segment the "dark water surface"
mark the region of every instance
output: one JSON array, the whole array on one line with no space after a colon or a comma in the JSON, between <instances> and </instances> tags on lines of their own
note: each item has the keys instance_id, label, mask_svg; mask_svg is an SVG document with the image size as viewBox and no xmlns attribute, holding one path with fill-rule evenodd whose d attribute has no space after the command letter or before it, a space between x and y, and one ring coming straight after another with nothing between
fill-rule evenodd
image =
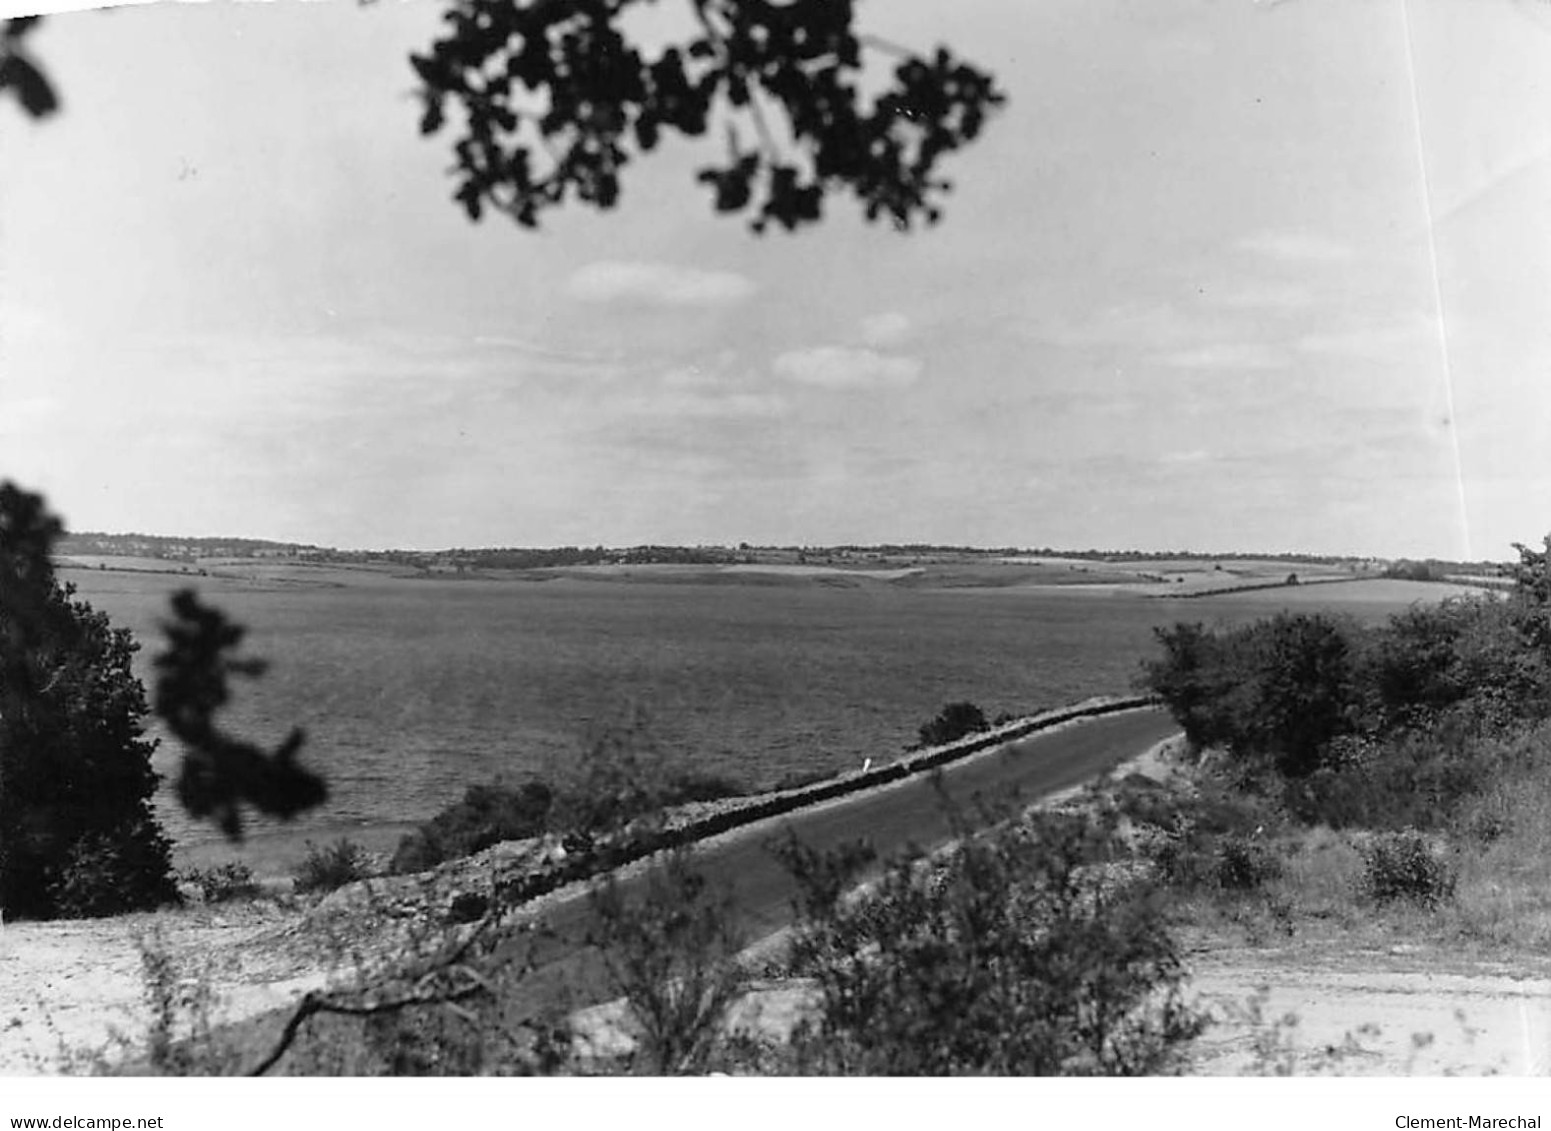
<instances>
[{"instance_id":1,"label":"dark water surface","mask_svg":"<svg viewBox=\"0 0 1551 1131\"><path fill-rule=\"evenodd\" d=\"M242 734L274 743L294 724L309 731L306 761L329 776L333 798L327 808L287 827L255 824L256 860L295 854L306 837L322 842L346 833L373 846L389 846L402 830L460 796L466 785L500 776L516 780L575 755L590 737L642 710L652 740L686 764L760 787L793 772L845 768L898 753L944 703L968 698L993 715L1028 712L1096 695L1129 693L1155 627L1179 620L1240 621L1293 603L1305 609L1326 604L1371 620L1404 606L1413 591L1353 585L1186 600L1077 589L927 590L885 585L647 583L565 579L542 582L429 581L370 577L340 587L199 579L202 593L250 628L245 649L272 662L269 675L239 687L227 721ZM61 575L146 644L137 662L148 687L168 593L188 580L164 575L68 570ZM221 856L213 830L190 824L169 797L159 808L185 859ZM158 768L172 774L181 755L170 739L157 754Z\"/></svg>"}]
</instances>

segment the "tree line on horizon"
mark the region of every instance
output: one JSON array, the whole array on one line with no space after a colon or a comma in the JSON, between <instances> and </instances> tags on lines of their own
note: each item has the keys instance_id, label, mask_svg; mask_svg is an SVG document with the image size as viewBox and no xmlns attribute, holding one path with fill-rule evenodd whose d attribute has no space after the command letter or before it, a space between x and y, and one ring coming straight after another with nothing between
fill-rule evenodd
<instances>
[{"instance_id":1,"label":"tree line on horizon","mask_svg":"<svg viewBox=\"0 0 1551 1131\"><path fill-rule=\"evenodd\" d=\"M788 554L806 560L825 557L886 559L900 556L951 555L980 558L1045 557L1108 563L1276 561L1292 564L1382 568L1383 576L1411 580L1444 580L1450 575L1508 576L1511 561L1392 558L1383 559L1354 555L1325 555L1284 551L1216 553L1186 550L1119 550L973 546L944 543L840 543L832 545L767 544L683 545L650 543L631 546L457 547L434 550L393 549L346 550L313 544L249 538L92 532L63 533L56 549L60 554L149 557L191 563L199 558L273 556L349 564L397 564L422 568L440 564L492 569L535 569L608 564L751 564L760 560L756 555Z\"/></svg>"}]
</instances>

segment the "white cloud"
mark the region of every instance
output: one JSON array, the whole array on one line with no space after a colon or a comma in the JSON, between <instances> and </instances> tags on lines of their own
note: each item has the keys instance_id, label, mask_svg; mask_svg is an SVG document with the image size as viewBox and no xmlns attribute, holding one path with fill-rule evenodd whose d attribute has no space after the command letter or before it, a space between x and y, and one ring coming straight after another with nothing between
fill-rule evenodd
<instances>
[{"instance_id":1,"label":"white cloud","mask_svg":"<svg viewBox=\"0 0 1551 1131\"><path fill-rule=\"evenodd\" d=\"M44 395L26 396L9 401L0 396L0 432L17 431L39 427L43 421L65 414L66 404L58 398Z\"/></svg>"},{"instance_id":2,"label":"white cloud","mask_svg":"<svg viewBox=\"0 0 1551 1131\"><path fill-rule=\"evenodd\" d=\"M861 323L861 338L867 345L875 347L885 347L900 344L909 334L912 327L910 319L902 313L895 311L890 311L864 318Z\"/></svg>"},{"instance_id":3,"label":"white cloud","mask_svg":"<svg viewBox=\"0 0 1551 1131\"><path fill-rule=\"evenodd\" d=\"M584 302L606 303L624 301L665 306L706 307L733 305L750 297L756 288L752 280L735 273L704 270L661 263L637 261L599 261L575 270L567 281L566 290L571 297Z\"/></svg>"},{"instance_id":4,"label":"white cloud","mask_svg":"<svg viewBox=\"0 0 1551 1131\"><path fill-rule=\"evenodd\" d=\"M1197 369L1274 369L1287 367L1288 361L1279 350L1261 343L1215 343L1161 355L1155 361L1172 368Z\"/></svg>"},{"instance_id":5,"label":"white cloud","mask_svg":"<svg viewBox=\"0 0 1551 1131\"><path fill-rule=\"evenodd\" d=\"M10 296L0 297L0 343L12 348L19 344L42 338L60 339L66 336L69 318L60 317L44 307L17 302Z\"/></svg>"},{"instance_id":6,"label":"white cloud","mask_svg":"<svg viewBox=\"0 0 1551 1131\"><path fill-rule=\"evenodd\" d=\"M595 351L589 352L572 349L556 349L528 339L497 335L477 335L471 339L473 345L496 349L510 350L523 354L577 363L598 362L610 362L618 360L616 354ZM378 333L377 338L384 339L385 335Z\"/></svg>"},{"instance_id":7,"label":"white cloud","mask_svg":"<svg viewBox=\"0 0 1551 1131\"><path fill-rule=\"evenodd\" d=\"M1204 292L1204 301L1209 305L1234 310L1285 312L1301 311L1313 305L1314 295L1310 289L1300 285L1257 282L1247 282L1222 289L1209 289Z\"/></svg>"},{"instance_id":8,"label":"white cloud","mask_svg":"<svg viewBox=\"0 0 1551 1131\"><path fill-rule=\"evenodd\" d=\"M1295 344L1299 349L1310 354L1379 361L1411 361L1420 352L1441 350L1440 330L1437 321L1418 316L1404 321L1372 325L1344 331L1308 333L1300 337Z\"/></svg>"},{"instance_id":9,"label":"white cloud","mask_svg":"<svg viewBox=\"0 0 1551 1131\"><path fill-rule=\"evenodd\" d=\"M632 414L680 419L760 419L779 417L787 412L788 404L780 395L768 393L736 392L719 395L699 395L682 393L648 398L644 397L626 403L623 407Z\"/></svg>"},{"instance_id":10,"label":"white cloud","mask_svg":"<svg viewBox=\"0 0 1551 1131\"><path fill-rule=\"evenodd\" d=\"M1187 313L1169 302L1151 301L1133 301L1098 309L1071 320L1048 319L1043 322L1021 326L1019 332L1032 340L1063 348L1167 347L1199 341L1202 336L1221 330L1221 326L1194 313Z\"/></svg>"},{"instance_id":11,"label":"white cloud","mask_svg":"<svg viewBox=\"0 0 1551 1131\"><path fill-rule=\"evenodd\" d=\"M1290 231L1266 231L1240 240L1235 246L1240 250L1282 263L1297 264L1334 263L1350 260L1354 254L1351 248L1328 237L1313 233Z\"/></svg>"},{"instance_id":12,"label":"white cloud","mask_svg":"<svg viewBox=\"0 0 1551 1131\"><path fill-rule=\"evenodd\" d=\"M725 376L696 364L690 364L673 368L663 374L661 380L663 385L669 388L694 390L720 388L726 384Z\"/></svg>"},{"instance_id":13,"label":"white cloud","mask_svg":"<svg viewBox=\"0 0 1551 1131\"><path fill-rule=\"evenodd\" d=\"M776 357L771 365L778 376L798 383L834 390L900 388L910 385L918 378L922 367L919 358L885 355L872 350L833 346L822 346L804 350L790 351Z\"/></svg>"}]
</instances>

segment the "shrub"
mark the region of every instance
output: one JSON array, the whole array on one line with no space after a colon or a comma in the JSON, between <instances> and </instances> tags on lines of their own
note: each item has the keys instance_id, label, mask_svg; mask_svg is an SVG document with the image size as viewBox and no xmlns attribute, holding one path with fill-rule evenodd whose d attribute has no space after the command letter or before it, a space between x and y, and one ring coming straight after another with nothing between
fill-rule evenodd
<instances>
[{"instance_id":1,"label":"shrub","mask_svg":"<svg viewBox=\"0 0 1551 1131\"><path fill-rule=\"evenodd\" d=\"M1452 896L1456 881L1454 870L1434 853L1427 840L1414 830L1379 834L1359 847L1364 863L1363 889L1369 897L1380 903L1406 899L1431 910Z\"/></svg>"},{"instance_id":2,"label":"shrub","mask_svg":"<svg viewBox=\"0 0 1551 1131\"><path fill-rule=\"evenodd\" d=\"M106 917L178 902L178 895L169 875L162 870L167 860L167 842L156 829L127 829L84 834L69 847L50 888L54 914L71 918Z\"/></svg>"},{"instance_id":3,"label":"shrub","mask_svg":"<svg viewBox=\"0 0 1551 1131\"><path fill-rule=\"evenodd\" d=\"M596 924L588 939L601 952L612 992L624 998L637 1040L628 1068L653 1075L702 1073L718 1067L729 1010L747 988L748 978L736 960L745 941L735 927L731 896L714 887L694 868L690 851L678 850L650 870L641 896L627 899L612 874L602 880L589 895Z\"/></svg>"},{"instance_id":4,"label":"shrub","mask_svg":"<svg viewBox=\"0 0 1551 1131\"><path fill-rule=\"evenodd\" d=\"M1183 968L1155 889L1143 881L1119 878L1105 866L1118 852L1112 828L1085 817L1048 816L967 839L940 858L895 861L874 888L852 899L840 899L835 867L794 843L784 850L805 892L793 946L794 960L818 987L818 1018L799 1025L791 1048L799 1071L854 1074L1157 1074L1178 1066L1184 1047L1202 1031L1204 1019L1182 1003Z\"/></svg>"},{"instance_id":5,"label":"shrub","mask_svg":"<svg viewBox=\"0 0 1551 1131\"><path fill-rule=\"evenodd\" d=\"M1281 795L1288 811L1305 822L1338 828L1361 827L1386 830L1446 828L1453 824L1469 802L1506 771L1535 760L1541 745L1533 738L1499 733L1465 704L1421 726L1402 730L1381 738L1347 744L1339 762L1299 781L1286 783Z\"/></svg>"},{"instance_id":6,"label":"shrub","mask_svg":"<svg viewBox=\"0 0 1551 1131\"><path fill-rule=\"evenodd\" d=\"M1259 890L1267 882L1282 875L1282 863L1279 857L1263 843L1249 838L1231 836L1221 839L1216 846L1213 878L1218 889L1238 892Z\"/></svg>"},{"instance_id":7,"label":"shrub","mask_svg":"<svg viewBox=\"0 0 1551 1131\"><path fill-rule=\"evenodd\" d=\"M555 796L550 787L537 780L514 788L495 783L468 787L462 800L446 808L401 840L389 867L397 874L425 871L447 861L467 857L503 841L527 839L545 832Z\"/></svg>"},{"instance_id":8,"label":"shrub","mask_svg":"<svg viewBox=\"0 0 1551 1131\"><path fill-rule=\"evenodd\" d=\"M1193 829L1187 833L1167 839L1151 855L1162 882L1177 888L1243 893L1260 890L1266 883L1282 875L1282 862L1272 849L1259 841L1240 835L1209 835Z\"/></svg>"},{"instance_id":9,"label":"shrub","mask_svg":"<svg viewBox=\"0 0 1551 1131\"><path fill-rule=\"evenodd\" d=\"M10 918L108 914L156 906L176 899L168 842L155 821L150 802L159 782L150 762L156 743L145 738L146 692L131 668L138 646L127 630L112 627L107 616L74 597L74 588L56 581L49 554L60 524L44 510L41 498L0 483L0 915Z\"/></svg>"},{"instance_id":10,"label":"shrub","mask_svg":"<svg viewBox=\"0 0 1551 1131\"><path fill-rule=\"evenodd\" d=\"M217 903L252 899L259 895L261 890L249 866L241 861L235 861L203 869L195 868L186 870L179 875L182 881L199 889L205 903Z\"/></svg>"},{"instance_id":11,"label":"shrub","mask_svg":"<svg viewBox=\"0 0 1551 1131\"><path fill-rule=\"evenodd\" d=\"M574 834L597 840L607 839L642 818L660 814L665 805L672 803L675 769L665 751L653 739L644 712L637 711L623 723L606 729L583 749L581 756L560 768L554 778L555 803L550 815L550 829L566 834Z\"/></svg>"},{"instance_id":12,"label":"shrub","mask_svg":"<svg viewBox=\"0 0 1551 1131\"><path fill-rule=\"evenodd\" d=\"M936 717L919 728L919 747L934 747L948 744L972 734L988 730L990 726L982 710L972 702L961 701L946 704Z\"/></svg>"},{"instance_id":13,"label":"shrub","mask_svg":"<svg viewBox=\"0 0 1551 1131\"><path fill-rule=\"evenodd\" d=\"M210 1075L215 1065L212 1019L214 996L210 982L203 974L186 978L166 948L159 931L137 941L141 962L142 991L149 1018L145 1047L146 1066L153 1075Z\"/></svg>"},{"instance_id":14,"label":"shrub","mask_svg":"<svg viewBox=\"0 0 1551 1131\"><path fill-rule=\"evenodd\" d=\"M1320 615L1286 613L1221 633L1210 633L1198 624L1179 624L1155 633L1165 655L1144 665L1144 684L1162 697L1194 746L1223 745L1242 761L1266 762L1284 777L1301 777L1320 767L1330 742L1352 729L1358 686L1355 675L1355 648L1361 632L1351 621Z\"/></svg>"},{"instance_id":15,"label":"shrub","mask_svg":"<svg viewBox=\"0 0 1551 1131\"><path fill-rule=\"evenodd\" d=\"M1490 597L1453 598L1434 606L1417 606L1391 618L1387 625L1373 632L1363 660L1366 704L1370 727L1385 730L1422 725L1469 702L1484 721L1499 723L1546 716L1551 683L1545 655L1533 647L1526 624L1527 610L1518 602Z\"/></svg>"},{"instance_id":16,"label":"shrub","mask_svg":"<svg viewBox=\"0 0 1551 1131\"><path fill-rule=\"evenodd\" d=\"M371 873L368 855L360 846L344 837L321 849L308 840L306 855L294 871L294 889L297 893L330 892L346 885L369 877Z\"/></svg>"},{"instance_id":17,"label":"shrub","mask_svg":"<svg viewBox=\"0 0 1551 1131\"><path fill-rule=\"evenodd\" d=\"M1235 790L1208 775L1188 794L1161 788L1129 786L1122 782L1112 795L1117 812L1147 831L1142 848L1152 861L1161 880L1172 887L1226 891L1253 891L1282 873L1281 859L1263 838L1267 829L1274 829L1285 821L1279 810L1265 799Z\"/></svg>"}]
</instances>

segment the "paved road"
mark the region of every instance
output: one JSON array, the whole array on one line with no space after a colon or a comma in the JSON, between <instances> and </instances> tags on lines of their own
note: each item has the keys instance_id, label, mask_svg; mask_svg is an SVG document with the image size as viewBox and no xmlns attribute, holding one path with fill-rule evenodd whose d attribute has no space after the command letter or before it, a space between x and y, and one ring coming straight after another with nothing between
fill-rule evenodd
<instances>
[{"instance_id":1,"label":"paved road","mask_svg":"<svg viewBox=\"0 0 1551 1131\"><path fill-rule=\"evenodd\" d=\"M877 789L764 821L703 842L696 850L697 866L712 882L732 890L739 929L751 941L788 925L795 884L768 847L791 832L811 848L824 851L864 837L884 859L912 844L929 849L949 840L953 828L931 777L918 775ZM964 804L966 818L976 797L1025 804L1093 778L1178 732L1178 727L1162 708L1148 708L1079 721L974 755L944 768L941 775L949 797ZM543 972L525 980L525 989L509 1003L516 1014L526 1014L541 1001L552 1001L557 985L568 984L579 1007L607 997L597 960L578 956L592 916L585 895L578 892L547 905L543 919L556 938L532 956ZM627 896L641 892L647 873L643 868L622 882Z\"/></svg>"}]
</instances>

